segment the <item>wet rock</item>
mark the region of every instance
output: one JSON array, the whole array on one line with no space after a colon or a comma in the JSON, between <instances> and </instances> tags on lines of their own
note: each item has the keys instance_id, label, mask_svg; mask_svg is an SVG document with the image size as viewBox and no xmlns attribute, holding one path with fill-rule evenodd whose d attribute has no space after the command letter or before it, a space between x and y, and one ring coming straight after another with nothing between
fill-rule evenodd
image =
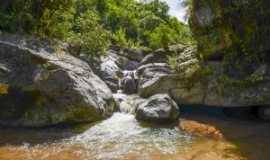
<instances>
[{"instance_id":1,"label":"wet rock","mask_svg":"<svg viewBox=\"0 0 270 160\"><path fill-rule=\"evenodd\" d=\"M135 114L136 110L137 110L138 106L146 101L146 99L139 97L141 96L135 95L129 95L125 100L121 102L119 107L121 112L129 113L131 114Z\"/></svg>"},{"instance_id":2,"label":"wet rock","mask_svg":"<svg viewBox=\"0 0 270 160\"><path fill-rule=\"evenodd\" d=\"M121 102L126 100L128 96L129 95L124 94L122 90L118 90L117 93L113 94L113 99L114 97L115 101L118 105L119 106Z\"/></svg>"},{"instance_id":3,"label":"wet rock","mask_svg":"<svg viewBox=\"0 0 270 160\"><path fill-rule=\"evenodd\" d=\"M118 83L119 77L117 77L117 72L121 72L125 70L135 70L139 66L139 62L142 58L142 53L138 51L138 53L135 51L127 49L115 48L111 48L113 49L108 50L106 55L103 56L98 59L92 60L94 59L88 60L90 59L85 58L89 63L94 70L95 73L102 78L105 82L110 88L113 92L117 92L119 88ZM92 62L95 61L95 63Z\"/></svg>"},{"instance_id":4,"label":"wet rock","mask_svg":"<svg viewBox=\"0 0 270 160\"><path fill-rule=\"evenodd\" d=\"M173 122L177 120L178 120L179 114L179 110L178 106L168 95L164 94L158 94L153 96L148 99L143 103L139 105L136 111L136 119L141 121L145 121L162 123Z\"/></svg>"},{"instance_id":5,"label":"wet rock","mask_svg":"<svg viewBox=\"0 0 270 160\"><path fill-rule=\"evenodd\" d=\"M194 120L190 120L184 119L180 121L179 126L181 129L191 134L198 136L208 137L216 139L223 139L224 137L223 133L217 128L216 127L209 124L205 124Z\"/></svg>"},{"instance_id":6,"label":"wet rock","mask_svg":"<svg viewBox=\"0 0 270 160\"><path fill-rule=\"evenodd\" d=\"M100 69L98 73L99 73L100 76L112 90L113 92L117 91L118 87L118 79L116 73L120 71L121 71L121 69L118 64L117 62L119 57L112 51L109 51L107 56L101 57Z\"/></svg>"},{"instance_id":7,"label":"wet rock","mask_svg":"<svg viewBox=\"0 0 270 160\"><path fill-rule=\"evenodd\" d=\"M15 37L9 36L2 36L0 42L0 64L5 71L1 73L0 80L0 84L4 84L8 86L8 93L0 95L0 113L0 124L10 126L24 126L39 127L64 123L93 122L107 117L111 115L115 109L115 103L111 91L103 81L93 73L88 64L80 60L69 55L64 48L57 52L49 44L49 42L45 42L32 38L27 39L22 37Z\"/></svg>"}]
</instances>

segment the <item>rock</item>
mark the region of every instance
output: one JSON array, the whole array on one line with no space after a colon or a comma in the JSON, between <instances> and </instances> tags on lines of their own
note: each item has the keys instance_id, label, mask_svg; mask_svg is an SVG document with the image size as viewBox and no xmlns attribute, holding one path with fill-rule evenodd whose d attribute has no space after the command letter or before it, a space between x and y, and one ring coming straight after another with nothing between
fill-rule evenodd
<instances>
[{"instance_id":1,"label":"rock","mask_svg":"<svg viewBox=\"0 0 270 160\"><path fill-rule=\"evenodd\" d=\"M136 111L136 119L141 121L145 121L162 123L173 122L177 120L178 120L179 114L179 109L177 105L168 95L164 94L158 94L153 96L148 99L143 103L139 105Z\"/></svg>"},{"instance_id":2,"label":"rock","mask_svg":"<svg viewBox=\"0 0 270 160\"><path fill-rule=\"evenodd\" d=\"M225 75L222 62L216 61L209 61L202 63L197 59L196 53L196 48L192 47L185 47L178 55L177 62L177 66L175 66L175 70L172 70L168 64L164 63L155 63L144 65L138 68L137 72L139 79L139 95L145 98L147 98L153 95L161 93L169 94L178 104L200 104L204 105L225 107L254 106L261 106L270 105L269 97L270 85L269 78L270 80L270 69L268 64L261 64L251 75L250 79L239 80L235 79L224 79L223 76ZM255 83L251 79L255 78ZM256 81L255 77L259 78Z\"/></svg>"},{"instance_id":3,"label":"rock","mask_svg":"<svg viewBox=\"0 0 270 160\"><path fill-rule=\"evenodd\" d=\"M195 121L196 120L181 119L181 120L179 124L179 128L180 128L186 132L187 132L194 135L199 136L205 137L209 137L220 140L224 139L224 136L221 130L220 130L214 126L213 126L210 124L205 124L201 122Z\"/></svg>"},{"instance_id":4,"label":"rock","mask_svg":"<svg viewBox=\"0 0 270 160\"><path fill-rule=\"evenodd\" d=\"M118 85L118 78L116 74L117 72L121 72L125 70L136 70L139 65L139 61L136 60L141 59L143 58L139 58L140 56L136 57L137 53L139 56L140 54L134 51L133 52L126 49L125 50L121 49L114 48L112 49L107 51L107 54L103 56L99 59L94 59L95 63L93 63L93 59L90 60L86 58L82 58L89 62L89 63L93 69L94 67L94 72L104 80L105 82L110 88L113 92L117 92L119 86ZM130 55L125 52L131 52Z\"/></svg>"},{"instance_id":5,"label":"rock","mask_svg":"<svg viewBox=\"0 0 270 160\"><path fill-rule=\"evenodd\" d=\"M107 55L108 56L101 57L100 69L98 73L99 73L100 76L105 82L114 92L118 90L118 79L116 73L122 70L121 69L120 67L119 67L117 62L119 57L112 51L109 51Z\"/></svg>"},{"instance_id":6,"label":"rock","mask_svg":"<svg viewBox=\"0 0 270 160\"><path fill-rule=\"evenodd\" d=\"M62 48L56 51L51 47L48 42L32 38L27 39L19 36L8 36L1 36L0 43L0 65L2 69L0 69L0 85L3 84L8 87L8 92L4 94L0 94L0 124L8 126L16 126L39 127L54 125L62 123L94 122L109 116L115 111L115 103L111 91L103 81L93 73L88 64L70 55Z\"/></svg>"},{"instance_id":7,"label":"rock","mask_svg":"<svg viewBox=\"0 0 270 160\"><path fill-rule=\"evenodd\" d=\"M141 60L140 65L140 66L152 63L165 63L167 62L167 58L168 54L164 49L159 49L154 52L147 55Z\"/></svg>"},{"instance_id":8,"label":"rock","mask_svg":"<svg viewBox=\"0 0 270 160\"><path fill-rule=\"evenodd\" d=\"M158 93L168 93L168 85L170 85L170 81L167 81L167 77L171 75L172 71L172 70L168 64L162 63L152 63L154 64L150 64L144 65L138 68L137 72L136 72L139 78L139 83L138 87L139 93L142 97L148 97Z\"/></svg>"},{"instance_id":9,"label":"rock","mask_svg":"<svg viewBox=\"0 0 270 160\"><path fill-rule=\"evenodd\" d=\"M196 51L193 47L189 47L181 45L177 46L171 46L169 50L171 52L179 52L177 61L178 65L176 67L177 72L174 71L169 64L165 63L153 63L141 66L137 69L137 74L139 78L139 94L143 97L148 97L160 93L167 93L178 101L179 104L183 102L181 98L179 99L178 91L188 87L184 81L186 79L191 76L196 72L199 67L199 62L196 57ZM185 94L187 93L180 92L180 94ZM193 89L196 90L198 89Z\"/></svg>"},{"instance_id":10,"label":"rock","mask_svg":"<svg viewBox=\"0 0 270 160\"><path fill-rule=\"evenodd\" d=\"M126 48L121 51L117 53L119 54L117 55L120 55L124 57L127 57L129 60L138 62L142 61L143 57L144 59L145 54L143 50L138 50Z\"/></svg>"}]
</instances>

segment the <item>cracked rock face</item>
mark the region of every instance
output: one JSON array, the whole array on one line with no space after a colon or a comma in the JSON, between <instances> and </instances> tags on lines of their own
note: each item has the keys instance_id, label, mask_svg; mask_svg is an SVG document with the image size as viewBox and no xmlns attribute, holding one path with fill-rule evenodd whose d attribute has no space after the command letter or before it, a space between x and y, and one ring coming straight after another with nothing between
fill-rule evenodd
<instances>
[{"instance_id":1,"label":"cracked rock face","mask_svg":"<svg viewBox=\"0 0 270 160\"><path fill-rule=\"evenodd\" d=\"M55 51L48 43L34 39L26 39L19 37L14 37L10 36L7 38L2 36L0 40L0 86L7 86L7 92L0 94L0 124L10 126L23 126L38 127L58 124L63 123L92 122L102 119L111 115L115 109L115 103L113 99L111 91L103 81L99 77L94 74L88 64L66 53L64 49Z\"/></svg>"}]
</instances>

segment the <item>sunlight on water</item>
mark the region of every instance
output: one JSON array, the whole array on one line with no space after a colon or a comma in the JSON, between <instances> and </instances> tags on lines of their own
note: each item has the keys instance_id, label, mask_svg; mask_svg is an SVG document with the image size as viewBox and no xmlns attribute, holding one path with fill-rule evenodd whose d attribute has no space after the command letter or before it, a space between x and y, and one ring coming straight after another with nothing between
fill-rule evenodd
<instances>
[{"instance_id":1,"label":"sunlight on water","mask_svg":"<svg viewBox=\"0 0 270 160\"><path fill-rule=\"evenodd\" d=\"M133 115L122 113L115 113L112 117L95 124L83 126L84 130L80 126L79 131L75 128L60 127L44 129L1 129L0 134L0 160L207 160L250 160L241 154L251 151L255 151L251 154L259 160L265 160L259 156L269 155L265 150L269 146L269 142L264 138L256 140L262 144L255 150L253 141L248 145L242 145L242 150L235 144L224 141L218 141L200 137L191 136L175 127L145 126L137 122ZM233 133L238 133L238 131L233 131ZM236 140L242 140L240 137Z\"/></svg>"},{"instance_id":2,"label":"sunlight on water","mask_svg":"<svg viewBox=\"0 0 270 160\"><path fill-rule=\"evenodd\" d=\"M75 144L81 144L91 152L91 154L98 158L103 159L110 159L120 157L126 155L131 152L136 154L151 152L157 150L164 154L172 154L176 152L180 148L186 146L191 142L191 137L183 133L176 128L147 128L141 127L135 119L133 115L126 114L122 113L115 113L112 117L98 124L79 135L66 140L65 139L66 143Z\"/></svg>"}]
</instances>

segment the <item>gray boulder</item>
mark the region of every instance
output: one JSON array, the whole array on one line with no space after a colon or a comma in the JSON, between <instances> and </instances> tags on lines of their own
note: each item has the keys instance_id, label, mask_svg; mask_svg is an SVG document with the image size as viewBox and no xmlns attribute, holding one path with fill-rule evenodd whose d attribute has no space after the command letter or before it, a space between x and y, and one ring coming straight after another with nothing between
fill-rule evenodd
<instances>
[{"instance_id":1,"label":"gray boulder","mask_svg":"<svg viewBox=\"0 0 270 160\"><path fill-rule=\"evenodd\" d=\"M153 96L148 99L143 103L139 105L136 111L136 119L142 121L155 122L162 123L173 122L177 120L178 120L179 114L179 109L176 103L166 94L158 94Z\"/></svg>"},{"instance_id":2,"label":"gray boulder","mask_svg":"<svg viewBox=\"0 0 270 160\"><path fill-rule=\"evenodd\" d=\"M110 116L115 111L115 103L111 91L103 81L93 73L88 64L67 54L64 47L56 51L50 46L49 42L37 40L32 38L28 39L17 36L8 36L1 36L0 43L0 86L6 86L8 92L0 94L0 124L10 126L22 126L39 127L53 125L61 123L93 122Z\"/></svg>"},{"instance_id":3,"label":"gray boulder","mask_svg":"<svg viewBox=\"0 0 270 160\"><path fill-rule=\"evenodd\" d=\"M112 90L112 91L116 92L118 89L118 79L116 73L121 71L122 70L119 66L118 62L119 60L119 56L113 51L108 51L107 55L102 57L101 56L100 70L98 70L98 72L100 76L105 82Z\"/></svg>"},{"instance_id":4,"label":"gray boulder","mask_svg":"<svg viewBox=\"0 0 270 160\"><path fill-rule=\"evenodd\" d=\"M158 93L168 93L168 87L172 85L169 80L168 77L172 74L172 70L168 64L164 63L154 63L145 65L139 67L136 73L137 74L139 78L138 87L139 95L141 95L143 97L148 97Z\"/></svg>"}]
</instances>

